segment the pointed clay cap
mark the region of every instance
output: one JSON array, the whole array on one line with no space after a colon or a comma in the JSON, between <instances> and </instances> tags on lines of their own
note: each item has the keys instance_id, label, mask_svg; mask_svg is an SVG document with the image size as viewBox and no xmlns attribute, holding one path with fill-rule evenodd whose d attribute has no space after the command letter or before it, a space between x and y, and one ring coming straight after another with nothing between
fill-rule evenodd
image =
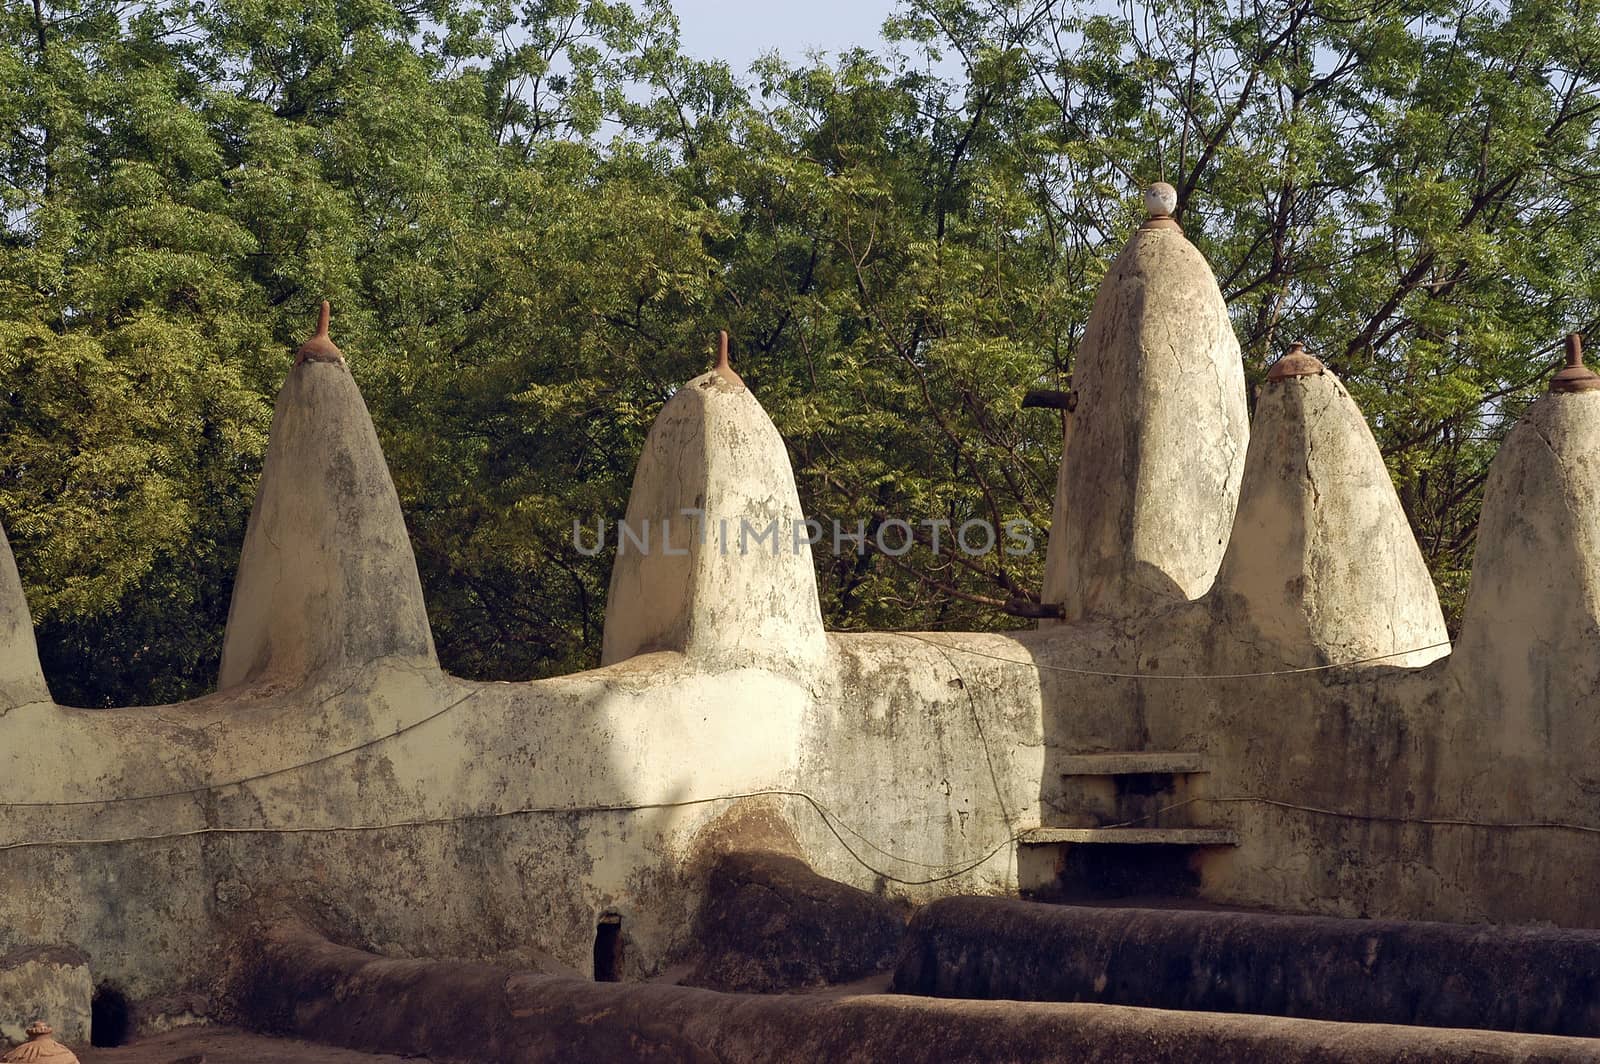
<instances>
[{"instance_id":1,"label":"pointed clay cap","mask_svg":"<svg viewBox=\"0 0 1600 1064\"><path fill-rule=\"evenodd\" d=\"M1582 336L1578 333L1569 333L1566 339L1566 365L1554 375L1549 384L1549 391L1555 393L1567 393L1600 389L1600 376L1586 367L1583 360Z\"/></svg>"},{"instance_id":2,"label":"pointed clay cap","mask_svg":"<svg viewBox=\"0 0 1600 1064\"><path fill-rule=\"evenodd\" d=\"M716 362L714 366L714 371L730 382L740 386L744 386L743 380L731 367L729 360L729 337L726 330L720 330L719 335L719 350Z\"/></svg>"},{"instance_id":3,"label":"pointed clay cap","mask_svg":"<svg viewBox=\"0 0 1600 1064\"><path fill-rule=\"evenodd\" d=\"M332 341L329 335L330 311L330 301L324 300L321 305L318 324L316 333L296 350L295 366L305 362L343 363L344 359L342 352Z\"/></svg>"},{"instance_id":4,"label":"pointed clay cap","mask_svg":"<svg viewBox=\"0 0 1600 1064\"><path fill-rule=\"evenodd\" d=\"M1141 229L1171 228L1180 229L1179 224L1171 217L1177 206L1177 192L1174 186L1164 181L1158 181L1151 184L1145 193L1144 200L1148 216Z\"/></svg>"},{"instance_id":5,"label":"pointed clay cap","mask_svg":"<svg viewBox=\"0 0 1600 1064\"><path fill-rule=\"evenodd\" d=\"M1303 343L1297 342L1292 344L1288 351L1273 364L1266 379L1270 382L1276 382L1291 377L1320 375L1326 372L1324 365L1316 358L1307 352Z\"/></svg>"}]
</instances>

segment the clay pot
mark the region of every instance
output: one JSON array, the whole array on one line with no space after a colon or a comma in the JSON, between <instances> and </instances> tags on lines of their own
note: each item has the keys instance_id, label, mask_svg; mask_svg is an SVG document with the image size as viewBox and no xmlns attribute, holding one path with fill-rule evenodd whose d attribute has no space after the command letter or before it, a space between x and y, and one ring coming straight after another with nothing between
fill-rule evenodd
<instances>
[{"instance_id":1,"label":"clay pot","mask_svg":"<svg viewBox=\"0 0 1600 1064\"><path fill-rule=\"evenodd\" d=\"M26 1030L30 1040L0 1056L0 1062L26 1064L48 1061L52 1064L79 1064L77 1057L70 1049L53 1038L53 1027L42 1022L34 1022Z\"/></svg>"}]
</instances>

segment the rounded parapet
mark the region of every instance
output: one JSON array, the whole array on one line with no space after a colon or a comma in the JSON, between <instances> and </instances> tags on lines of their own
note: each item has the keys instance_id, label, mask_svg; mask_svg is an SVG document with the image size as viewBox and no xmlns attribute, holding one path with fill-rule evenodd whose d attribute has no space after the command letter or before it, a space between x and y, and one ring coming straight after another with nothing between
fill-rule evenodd
<instances>
[{"instance_id":1,"label":"rounded parapet","mask_svg":"<svg viewBox=\"0 0 1600 1064\"><path fill-rule=\"evenodd\" d=\"M678 650L711 666L761 665L795 669L821 658L826 648L810 548L816 530L804 521L785 444L760 404L727 365L725 335L716 367L682 386L666 404L649 433L636 471L625 520L615 531L617 548L606 612L602 662L608 664L649 651Z\"/></svg>"},{"instance_id":2,"label":"rounded parapet","mask_svg":"<svg viewBox=\"0 0 1600 1064\"><path fill-rule=\"evenodd\" d=\"M1062 603L1065 620L1129 617L1174 601L1197 598L1211 586L1232 523L1249 431L1242 359L1222 295L1208 263L1165 213L1176 203L1156 186L1151 193L1152 222L1136 232L1103 279L1073 368L1073 386L1078 398L1062 460L1043 596L1046 603Z\"/></svg>"},{"instance_id":3,"label":"rounded parapet","mask_svg":"<svg viewBox=\"0 0 1600 1064\"><path fill-rule=\"evenodd\" d=\"M1421 665L1448 653L1446 628L1433 582L1369 426L1338 378L1298 344L1278 362L1259 392L1237 515L1212 597L1232 621L1248 621L1261 638L1275 642L1273 660L1301 666L1351 661L1415 651L1383 660L1388 665Z\"/></svg>"},{"instance_id":4,"label":"rounded parapet","mask_svg":"<svg viewBox=\"0 0 1600 1064\"><path fill-rule=\"evenodd\" d=\"M0 529L0 714L17 706L51 699L42 671L31 615L11 549L3 529Z\"/></svg>"},{"instance_id":5,"label":"rounded parapet","mask_svg":"<svg viewBox=\"0 0 1600 1064\"><path fill-rule=\"evenodd\" d=\"M1507 436L1493 462L1485 488L1468 600L1452 669L1483 703L1478 711L1483 726L1493 728L1497 745L1508 753L1595 752L1600 739L1600 579L1600 390L1588 384L1579 343L1569 341L1567 366L1557 373L1548 393L1533 403Z\"/></svg>"},{"instance_id":6,"label":"rounded parapet","mask_svg":"<svg viewBox=\"0 0 1600 1064\"><path fill-rule=\"evenodd\" d=\"M325 354L339 351L327 336L327 307L324 303L317 336L301 347L276 403L266 459L244 543L225 636L219 687L226 689L253 682L294 683L391 657L438 667L420 582L398 497L367 408L343 358Z\"/></svg>"}]
</instances>

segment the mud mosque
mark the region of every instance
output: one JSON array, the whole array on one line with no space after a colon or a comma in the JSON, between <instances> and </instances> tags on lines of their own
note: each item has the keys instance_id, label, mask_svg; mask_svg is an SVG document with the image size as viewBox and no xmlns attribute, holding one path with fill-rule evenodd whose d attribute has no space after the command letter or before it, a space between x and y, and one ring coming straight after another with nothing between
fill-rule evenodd
<instances>
[{"instance_id":1,"label":"mud mosque","mask_svg":"<svg viewBox=\"0 0 1600 1064\"><path fill-rule=\"evenodd\" d=\"M1336 376L1298 347L1274 364L1249 419L1241 355L1213 272L1173 219L1170 186L1156 186L1140 226L1105 275L1074 368L1042 599L1057 613L1030 632L837 634L823 629L810 551L723 551L716 521L697 537L689 513L803 520L784 440L727 361L680 387L660 411L639 459L626 519L670 528L681 552L620 553L612 575L600 669L525 683L468 683L440 670L402 511L361 393L324 320L287 372L240 561L216 694L184 704L88 711L52 701L10 549L0 551L0 1047L39 1061L139 1037L206 1022L437 1061L1600 1061L1600 378L1583 366L1580 343L1505 439L1487 485L1468 605L1459 638L1449 640L1430 576L1366 421Z\"/></svg>"}]
</instances>

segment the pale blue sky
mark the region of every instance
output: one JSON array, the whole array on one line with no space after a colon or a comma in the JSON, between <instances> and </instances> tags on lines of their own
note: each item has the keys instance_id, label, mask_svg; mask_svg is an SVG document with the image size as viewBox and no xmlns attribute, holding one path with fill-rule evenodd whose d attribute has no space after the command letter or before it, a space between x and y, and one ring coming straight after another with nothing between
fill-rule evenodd
<instances>
[{"instance_id":1,"label":"pale blue sky","mask_svg":"<svg viewBox=\"0 0 1600 1064\"><path fill-rule=\"evenodd\" d=\"M745 74L753 60L774 49L790 59L802 58L807 49L818 48L834 53L857 45L875 47L881 43L880 26L897 6L896 0L760 0L738 3L727 0L673 0L673 7L680 20L682 49L695 57L726 59L737 74Z\"/></svg>"}]
</instances>

